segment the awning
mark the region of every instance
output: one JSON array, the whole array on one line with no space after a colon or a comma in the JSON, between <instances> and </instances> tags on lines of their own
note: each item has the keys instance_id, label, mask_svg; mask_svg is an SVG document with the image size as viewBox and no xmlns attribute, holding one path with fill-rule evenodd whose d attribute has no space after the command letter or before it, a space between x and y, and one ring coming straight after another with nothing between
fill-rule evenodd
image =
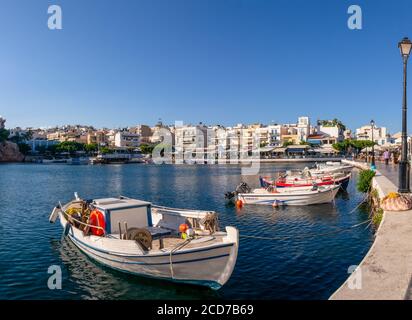
<instances>
[{"instance_id":1,"label":"awning","mask_svg":"<svg viewBox=\"0 0 412 320\"><path fill-rule=\"evenodd\" d=\"M307 142L313 145L319 145L321 144L321 140L315 139L311 140L313 139L308 139Z\"/></svg>"},{"instance_id":2,"label":"awning","mask_svg":"<svg viewBox=\"0 0 412 320\"><path fill-rule=\"evenodd\" d=\"M385 148L379 145L375 145L374 148L375 151L384 151ZM368 148L364 148L360 151L363 152L372 152L372 147L366 147Z\"/></svg>"},{"instance_id":3,"label":"awning","mask_svg":"<svg viewBox=\"0 0 412 320\"><path fill-rule=\"evenodd\" d=\"M286 148L287 150L287 152L304 152L311 147L307 145L291 145Z\"/></svg>"},{"instance_id":4,"label":"awning","mask_svg":"<svg viewBox=\"0 0 412 320\"><path fill-rule=\"evenodd\" d=\"M304 144L302 145L291 145L287 146L288 151L290 149L303 149L305 150L311 147L308 145L304 145Z\"/></svg>"},{"instance_id":5,"label":"awning","mask_svg":"<svg viewBox=\"0 0 412 320\"><path fill-rule=\"evenodd\" d=\"M276 149L276 148L272 146L267 146L269 147L264 147L260 148L260 152L262 153L263 152L270 152L275 149Z\"/></svg>"},{"instance_id":6,"label":"awning","mask_svg":"<svg viewBox=\"0 0 412 320\"><path fill-rule=\"evenodd\" d=\"M331 153L335 153L339 152L332 148L315 148L314 147L313 152L320 153L327 153L327 154Z\"/></svg>"}]
</instances>

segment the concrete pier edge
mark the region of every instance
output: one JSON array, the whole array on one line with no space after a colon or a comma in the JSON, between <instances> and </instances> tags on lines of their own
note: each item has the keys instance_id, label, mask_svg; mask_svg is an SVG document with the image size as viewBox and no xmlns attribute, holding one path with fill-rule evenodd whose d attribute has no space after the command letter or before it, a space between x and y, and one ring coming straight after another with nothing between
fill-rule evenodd
<instances>
[{"instance_id":1,"label":"concrete pier edge","mask_svg":"<svg viewBox=\"0 0 412 320\"><path fill-rule=\"evenodd\" d=\"M410 294L412 267L412 210L407 211L392 212L384 212L382 220L375 236L374 242L364 258L343 284L331 295L330 300L400 300L411 299ZM380 199L390 192L397 192L397 187L388 178L379 171L377 173L373 180L373 187L377 189ZM367 169L370 167L366 164L347 160L342 161L346 163L351 164L360 169Z\"/></svg>"}]
</instances>

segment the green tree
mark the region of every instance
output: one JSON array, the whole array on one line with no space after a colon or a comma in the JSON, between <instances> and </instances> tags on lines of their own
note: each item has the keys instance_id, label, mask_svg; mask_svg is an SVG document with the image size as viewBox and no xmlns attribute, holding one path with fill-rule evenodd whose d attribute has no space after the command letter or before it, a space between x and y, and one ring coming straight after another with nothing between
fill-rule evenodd
<instances>
[{"instance_id":1,"label":"green tree","mask_svg":"<svg viewBox=\"0 0 412 320\"><path fill-rule=\"evenodd\" d=\"M56 152L65 152L74 153L77 151L84 151L84 145L85 144L76 142L68 141L64 141L66 142L62 142L56 145Z\"/></svg>"},{"instance_id":2,"label":"green tree","mask_svg":"<svg viewBox=\"0 0 412 320\"><path fill-rule=\"evenodd\" d=\"M362 149L371 147L376 144L375 143L369 140L352 140L351 143L351 145L356 151L358 154Z\"/></svg>"},{"instance_id":3,"label":"green tree","mask_svg":"<svg viewBox=\"0 0 412 320\"><path fill-rule=\"evenodd\" d=\"M291 145L293 145L293 142L291 141L285 141L282 146L283 147L285 148Z\"/></svg>"},{"instance_id":4,"label":"green tree","mask_svg":"<svg viewBox=\"0 0 412 320\"><path fill-rule=\"evenodd\" d=\"M100 153L105 154L111 153L111 149L107 147L103 147L101 148L100 149Z\"/></svg>"},{"instance_id":5,"label":"green tree","mask_svg":"<svg viewBox=\"0 0 412 320\"><path fill-rule=\"evenodd\" d=\"M143 154L152 154L154 147L154 145L142 144L140 145L140 149L142 153Z\"/></svg>"},{"instance_id":6,"label":"green tree","mask_svg":"<svg viewBox=\"0 0 412 320\"><path fill-rule=\"evenodd\" d=\"M1 143L7 140L9 136L9 131L5 129L0 129L0 141Z\"/></svg>"},{"instance_id":7,"label":"green tree","mask_svg":"<svg viewBox=\"0 0 412 320\"><path fill-rule=\"evenodd\" d=\"M24 155L26 155L31 151L31 147L26 143L21 142L23 143L17 143L20 152Z\"/></svg>"},{"instance_id":8,"label":"green tree","mask_svg":"<svg viewBox=\"0 0 412 320\"><path fill-rule=\"evenodd\" d=\"M84 147L84 151L86 151L88 153L93 153L98 151L98 145L94 143L92 144L85 144Z\"/></svg>"}]
</instances>

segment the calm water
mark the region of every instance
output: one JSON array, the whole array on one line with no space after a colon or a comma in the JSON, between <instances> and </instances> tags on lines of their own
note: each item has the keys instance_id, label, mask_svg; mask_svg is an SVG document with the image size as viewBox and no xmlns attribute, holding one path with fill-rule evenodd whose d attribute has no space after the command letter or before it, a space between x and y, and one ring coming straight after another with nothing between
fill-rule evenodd
<instances>
[{"instance_id":1,"label":"calm water","mask_svg":"<svg viewBox=\"0 0 412 320\"><path fill-rule=\"evenodd\" d=\"M350 231L331 235L302 238L303 234L318 234L353 225L366 220L369 214L360 210L350 213L363 196L355 191L356 171L348 189L348 194L339 194L335 206L327 204L318 206L275 209L268 207L246 206L240 211L231 206L226 206L223 197L225 191L232 190L241 181L240 166L181 166L129 165L89 166L7 164L0 167L0 299L170 299L246 298L257 299L327 299L346 279L349 266L360 262L373 241L373 231L363 226ZM84 256L67 240L60 242L62 230L59 224L50 225L47 218L58 199L64 202L73 198L73 190L86 198L127 195L167 206L213 210L219 212L221 225L233 225L239 228L240 233L285 238L274 241L241 239L238 260L230 281L219 291L140 278L116 272L96 264ZM52 265L61 265L63 274L63 290L49 290L47 286L47 268ZM266 174L287 168L284 165L262 165L261 174ZM252 185L257 186L257 177L249 176L243 179Z\"/></svg>"}]
</instances>

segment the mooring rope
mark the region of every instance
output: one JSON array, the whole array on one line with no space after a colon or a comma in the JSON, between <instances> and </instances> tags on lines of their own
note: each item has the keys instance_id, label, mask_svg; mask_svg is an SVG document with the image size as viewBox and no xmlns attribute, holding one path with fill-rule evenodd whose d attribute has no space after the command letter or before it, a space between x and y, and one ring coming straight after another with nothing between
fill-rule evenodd
<instances>
[{"instance_id":1,"label":"mooring rope","mask_svg":"<svg viewBox=\"0 0 412 320\"><path fill-rule=\"evenodd\" d=\"M192 239L186 239L183 243L179 243L170 251L169 260L170 266L171 278L174 279L174 274L172 258L173 253L179 250L188 244L191 240Z\"/></svg>"},{"instance_id":2,"label":"mooring rope","mask_svg":"<svg viewBox=\"0 0 412 320\"><path fill-rule=\"evenodd\" d=\"M324 236L335 234L342 232L348 231L355 228L363 225L372 221L372 219L369 219L359 223L346 228L341 228L338 230L328 232L307 234L293 237L287 236L289 237L276 237L256 236L244 235L240 234L239 237L242 238L248 238L264 240L284 240L297 239L301 239L313 237Z\"/></svg>"},{"instance_id":3,"label":"mooring rope","mask_svg":"<svg viewBox=\"0 0 412 320\"><path fill-rule=\"evenodd\" d=\"M292 238L295 239L300 239L313 237L320 236L325 236L335 234L342 232L348 231L350 230L368 223L368 224L365 228L365 230L369 227L372 222L372 218L346 228L341 228L338 230L336 230L328 232L312 234L308 234L292 237L278 237L256 236L244 235L240 234L239 237L242 238L247 238L265 240L288 240ZM367 193L366 195L358 205L349 212L349 214L350 214L357 210L367 199L369 195Z\"/></svg>"}]
</instances>

